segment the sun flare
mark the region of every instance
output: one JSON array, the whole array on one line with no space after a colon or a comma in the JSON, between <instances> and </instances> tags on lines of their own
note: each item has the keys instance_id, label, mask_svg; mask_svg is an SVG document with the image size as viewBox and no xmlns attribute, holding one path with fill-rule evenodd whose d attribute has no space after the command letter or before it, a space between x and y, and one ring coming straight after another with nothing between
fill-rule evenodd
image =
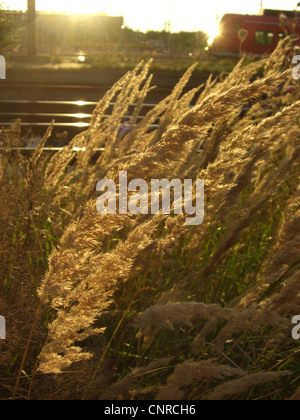
<instances>
[{"instance_id":1,"label":"sun flare","mask_svg":"<svg viewBox=\"0 0 300 420\"><path fill-rule=\"evenodd\" d=\"M148 30L155 30L160 31L168 27L172 32L187 31L203 31L209 34L209 39L210 43L218 33L218 28L216 23L215 25L216 16L221 17L226 13L240 13L255 14L259 12L260 4L260 0L256 0L251 2L239 2L236 0L227 0L224 3L219 0L211 0L205 3L195 0L152 0L149 2L138 0L110 0L109 2L90 0L86 0L82 2L71 0L36 0L36 10L50 12L74 14L107 14L113 16L123 16L125 25L135 30L140 30L144 32ZM27 8L27 0L0 0L0 4L2 3L11 9L25 11ZM264 0L264 7L282 8L282 0ZM287 8L295 6L295 2L291 0L286 0Z\"/></svg>"},{"instance_id":2,"label":"sun flare","mask_svg":"<svg viewBox=\"0 0 300 420\"><path fill-rule=\"evenodd\" d=\"M123 16L125 25L133 29L142 31L153 30L161 31L167 28L173 32L184 31L196 31L207 30L212 37L215 33L215 29L211 31L216 15L216 0L211 0L211 2L204 7L202 3L197 0L154 0L148 2L137 0L110 0L109 2L90 0L86 0L82 2L71 0L36 0L36 11L42 11L72 14L107 14L113 16ZM25 11L27 7L27 0L3 0L8 7Z\"/></svg>"},{"instance_id":3,"label":"sun flare","mask_svg":"<svg viewBox=\"0 0 300 420\"><path fill-rule=\"evenodd\" d=\"M204 28L204 32L206 32L209 37L208 40L208 44L211 45L216 37L220 34L219 24L220 23L216 22L214 24L208 25Z\"/></svg>"}]
</instances>

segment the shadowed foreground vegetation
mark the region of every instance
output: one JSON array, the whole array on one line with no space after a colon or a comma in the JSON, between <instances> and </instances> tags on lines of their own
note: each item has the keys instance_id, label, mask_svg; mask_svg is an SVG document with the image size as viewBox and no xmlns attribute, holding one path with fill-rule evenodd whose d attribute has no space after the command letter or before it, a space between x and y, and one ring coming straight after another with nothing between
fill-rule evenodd
<instances>
[{"instance_id":1,"label":"shadowed foreground vegetation","mask_svg":"<svg viewBox=\"0 0 300 420\"><path fill-rule=\"evenodd\" d=\"M168 399L172 400L241 399L300 399L299 341L291 339L292 317L300 313L300 288L299 253L300 243L299 134L299 83L291 78L289 40L285 39L270 58L244 66L241 61L224 81L208 79L207 84L182 95L182 91L194 68L189 69L168 97L137 122L137 117L151 87L150 63L141 64L127 74L101 99L94 112L89 129L77 136L60 152L49 156L41 151L51 133L51 126L35 153L29 159L11 148L24 143L18 123L0 132L1 154L0 191L0 313L7 319L7 339L0 341L0 399L18 398L41 399ZM129 179L205 179L205 220L200 226L185 225L185 215L99 215L96 210L96 183L103 178L118 180L119 171L127 171ZM137 105L129 123L131 130L121 138L119 131L122 119L132 102ZM104 121L102 117L112 100L116 104L109 118ZM148 130L158 117L161 122L156 130ZM98 147L105 147L104 154L94 153ZM74 147L85 147L83 152L74 151ZM189 107L196 96L196 106Z\"/></svg>"}]
</instances>

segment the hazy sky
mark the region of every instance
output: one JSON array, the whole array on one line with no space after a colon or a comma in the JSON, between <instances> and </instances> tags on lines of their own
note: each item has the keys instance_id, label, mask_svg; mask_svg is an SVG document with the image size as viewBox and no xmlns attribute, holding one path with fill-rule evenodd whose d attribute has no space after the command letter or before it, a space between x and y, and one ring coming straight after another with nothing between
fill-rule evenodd
<instances>
[{"instance_id":1,"label":"hazy sky","mask_svg":"<svg viewBox=\"0 0 300 420\"><path fill-rule=\"evenodd\" d=\"M114 15L124 15L126 26L144 31L148 29L162 30L166 21L170 19L172 31L186 30L188 31L199 30L212 31L215 24L217 14L222 15L229 12L238 13L257 13L260 8L260 0L147 0L78 0L36 0L36 4L37 10L56 11L65 11L71 13L81 13L104 12ZM265 8L274 8L278 9L291 10L295 8L298 2L291 0L264 0L263 4ZM27 0L0 0L11 9L24 10L27 8Z\"/></svg>"}]
</instances>

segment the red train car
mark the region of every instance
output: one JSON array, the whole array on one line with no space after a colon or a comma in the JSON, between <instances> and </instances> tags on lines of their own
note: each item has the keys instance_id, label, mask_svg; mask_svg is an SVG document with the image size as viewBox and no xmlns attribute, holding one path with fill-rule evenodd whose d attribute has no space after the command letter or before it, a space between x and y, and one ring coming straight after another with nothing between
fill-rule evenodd
<instances>
[{"instance_id":1,"label":"red train car","mask_svg":"<svg viewBox=\"0 0 300 420\"><path fill-rule=\"evenodd\" d=\"M281 39L288 34L293 33L300 36L300 18L297 12L273 10L264 10L262 14L258 15L250 15L228 14L224 15L220 22L219 29L219 34L214 40L210 50L214 55L235 55L242 52L257 55L268 54L272 53ZM247 35L245 40L241 43L241 35Z\"/></svg>"}]
</instances>

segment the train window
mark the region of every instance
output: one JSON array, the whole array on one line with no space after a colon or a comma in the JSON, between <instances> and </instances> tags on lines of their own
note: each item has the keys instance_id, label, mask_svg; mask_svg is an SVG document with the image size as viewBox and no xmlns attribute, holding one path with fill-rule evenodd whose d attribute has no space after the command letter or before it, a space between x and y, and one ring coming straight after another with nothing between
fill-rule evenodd
<instances>
[{"instance_id":1,"label":"train window","mask_svg":"<svg viewBox=\"0 0 300 420\"><path fill-rule=\"evenodd\" d=\"M256 31L255 34L255 41L257 45L267 45L269 46L273 44L274 37L274 33L269 31Z\"/></svg>"},{"instance_id":2,"label":"train window","mask_svg":"<svg viewBox=\"0 0 300 420\"><path fill-rule=\"evenodd\" d=\"M278 33L278 44L284 37L285 39L285 34L283 32L279 32L281 33Z\"/></svg>"}]
</instances>

